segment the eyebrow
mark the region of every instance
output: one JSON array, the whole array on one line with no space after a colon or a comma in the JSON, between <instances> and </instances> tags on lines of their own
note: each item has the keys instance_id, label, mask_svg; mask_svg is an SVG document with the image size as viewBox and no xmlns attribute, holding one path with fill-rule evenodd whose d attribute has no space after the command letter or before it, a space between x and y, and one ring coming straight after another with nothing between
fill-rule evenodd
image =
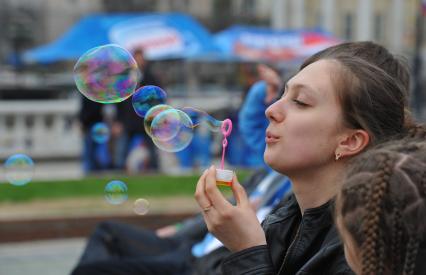
<instances>
[{"instance_id":1,"label":"eyebrow","mask_svg":"<svg viewBox=\"0 0 426 275\"><path fill-rule=\"evenodd\" d=\"M299 83L295 83L297 84L292 85L293 89L300 90L300 89L308 91L311 94L315 94L313 95L317 94L315 90L308 86L304 84ZM288 83L289 82L285 83L285 89L283 90L288 90L289 86Z\"/></svg>"}]
</instances>

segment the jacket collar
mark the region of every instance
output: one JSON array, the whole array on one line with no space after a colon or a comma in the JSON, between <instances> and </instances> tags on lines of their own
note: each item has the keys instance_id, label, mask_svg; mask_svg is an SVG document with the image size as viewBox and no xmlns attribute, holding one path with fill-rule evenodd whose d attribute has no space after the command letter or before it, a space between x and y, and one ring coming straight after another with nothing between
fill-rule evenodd
<instances>
[{"instance_id":1,"label":"jacket collar","mask_svg":"<svg viewBox=\"0 0 426 275\"><path fill-rule=\"evenodd\" d=\"M306 229L313 228L317 229L323 227L328 226L333 222L333 218L332 211L334 203L334 199L332 199L320 206L313 208L306 209L302 218L300 208L294 194L292 194L283 200L286 200L285 205L274 212L276 213L271 214L268 220L268 224L278 223L291 218L298 218L302 220Z\"/></svg>"}]
</instances>

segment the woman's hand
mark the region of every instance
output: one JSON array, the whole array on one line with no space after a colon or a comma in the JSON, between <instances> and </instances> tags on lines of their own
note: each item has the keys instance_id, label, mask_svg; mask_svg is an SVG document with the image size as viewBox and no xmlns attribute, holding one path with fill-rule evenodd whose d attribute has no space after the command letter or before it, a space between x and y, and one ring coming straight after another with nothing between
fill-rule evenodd
<instances>
[{"instance_id":1,"label":"woman's hand","mask_svg":"<svg viewBox=\"0 0 426 275\"><path fill-rule=\"evenodd\" d=\"M243 187L238 182L234 175L232 186L232 190L236 200L236 207L227 201L216 185L216 168L213 166L206 170L198 181L195 194L195 198L203 211L202 213L205 221L210 232L214 234L228 249L234 252L242 250L251 247L266 244L265 234L258 220L254 211L250 205L249 200Z\"/></svg>"}]
</instances>

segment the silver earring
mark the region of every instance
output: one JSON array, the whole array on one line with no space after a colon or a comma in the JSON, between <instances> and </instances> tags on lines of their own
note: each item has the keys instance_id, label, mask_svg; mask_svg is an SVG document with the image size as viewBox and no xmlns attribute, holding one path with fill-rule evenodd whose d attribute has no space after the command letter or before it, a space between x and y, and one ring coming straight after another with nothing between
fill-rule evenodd
<instances>
[{"instance_id":1,"label":"silver earring","mask_svg":"<svg viewBox=\"0 0 426 275\"><path fill-rule=\"evenodd\" d=\"M340 159L341 155L340 153L336 153L335 155L335 159L336 161Z\"/></svg>"}]
</instances>

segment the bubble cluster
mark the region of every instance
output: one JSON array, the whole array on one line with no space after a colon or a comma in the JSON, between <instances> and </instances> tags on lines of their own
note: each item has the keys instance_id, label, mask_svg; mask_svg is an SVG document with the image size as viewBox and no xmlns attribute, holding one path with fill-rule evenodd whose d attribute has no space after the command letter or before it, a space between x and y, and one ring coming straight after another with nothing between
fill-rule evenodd
<instances>
[{"instance_id":1,"label":"bubble cluster","mask_svg":"<svg viewBox=\"0 0 426 275\"><path fill-rule=\"evenodd\" d=\"M148 110L157 105L165 103L167 95L165 91L159 87L152 85L148 85L140 88L133 94L132 99L132 104L135 111L140 117L145 117Z\"/></svg>"},{"instance_id":2,"label":"bubble cluster","mask_svg":"<svg viewBox=\"0 0 426 275\"><path fill-rule=\"evenodd\" d=\"M128 198L128 192L127 194L128 189L125 183L121 181L117 180L114 180L110 182L105 186L105 199L106 199L108 203L115 205L121 204L127 200Z\"/></svg>"},{"instance_id":3,"label":"bubble cluster","mask_svg":"<svg viewBox=\"0 0 426 275\"><path fill-rule=\"evenodd\" d=\"M144 215L148 213L150 206L150 204L148 200L141 198L139 199L138 199L134 202L134 206L133 209L135 214L140 215Z\"/></svg>"},{"instance_id":4,"label":"bubble cluster","mask_svg":"<svg viewBox=\"0 0 426 275\"><path fill-rule=\"evenodd\" d=\"M91 49L81 56L74 68L74 80L79 91L90 100L101 103L115 103L123 101L129 97L134 93L140 78L140 73L136 62L130 53L125 49L117 45L110 44Z\"/></svg>"},{"instance_id":5,"label":"bubble cluster","mask_svg":"<svg viewBox=\"0 0 426 275\"><path fill-rule=\"evenodd\" d=\"M32 159L28 156L24 154L14 154L6 160L4 165L6 178L9 183L16 186L21 186L29 183L32 179L34 172L34 163Z\"/></svg>"},{"instance_id":6,"label":"bubble cluster","mask_svg":"<svg viewBox=\"0 0 426 275\"><path fill-rule=\"evenodd\" d=\"M91 136L92 138L95 142L100 144L105 143L109 140L110 136L110 131L107 125L108 124L106 124L102 122L97 122L99 123L94 124L91 130Z\"/></svg>"},{"instance_id":7,"label":"bubble cluster","mask_svg":"<svg viewBox=\"0 0 426 275\"><path fill-rule=\"evenodd\" d=\"M194 128L202 124L206 124L211 131L218 132L221 127L223 122L215 119L205 112L195 108L189 107L185 107L181 109L177 109L165 104L159 104L152 107L145 113L144 122L144 127L146 132L152 139L154 144L161 149L168 152L177 152L186 148L192 140L194 133Z\"/></svg>"}]
</instances>

